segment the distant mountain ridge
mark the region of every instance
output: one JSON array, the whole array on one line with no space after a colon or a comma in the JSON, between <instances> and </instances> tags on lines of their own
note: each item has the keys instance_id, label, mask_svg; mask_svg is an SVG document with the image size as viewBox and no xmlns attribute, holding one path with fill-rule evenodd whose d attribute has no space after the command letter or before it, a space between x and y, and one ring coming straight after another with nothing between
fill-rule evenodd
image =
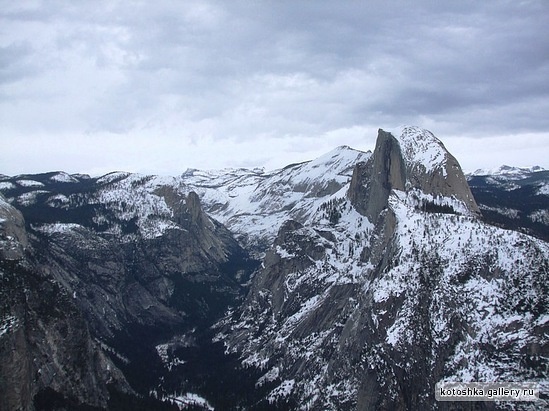
<instances>
[{"instance_id":1,"label":"distant mountain ridge","mask_svg":"<svg viewBox=\"0 0 549 411\"><path fill-rule=\"evenodd\" d=\"M496 168L490 169L478 169L471 173L467 174L469 176L485 176L508 175L523 175L536 172L545 171L546 169L540 166L532 166L522 167L503 165Z\"/></svg>"},{"instance_id":2,"label":"distant mountain ridge","mask_svg":"<svg viewBox=\"0 0 549 411\"><path fill-rule=\"evenodd\" d=\"M468 182L479 204L484 218L489 222L509 229L518 230L534 235L549 242L549 171L538 166L530 167L515 167L503 166L495 170L493 174L485 175L485 171L476 172L467 176Z\"/></svg>"}]
</instances>

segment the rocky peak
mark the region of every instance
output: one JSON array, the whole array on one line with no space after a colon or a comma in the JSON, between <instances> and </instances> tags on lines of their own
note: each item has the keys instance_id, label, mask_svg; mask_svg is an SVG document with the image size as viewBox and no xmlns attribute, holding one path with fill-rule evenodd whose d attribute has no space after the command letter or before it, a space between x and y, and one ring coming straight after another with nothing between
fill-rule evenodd
<instances>
[{"instance_id":1,"label":"rocky peak","mask_svg":"<svg viewBox=\"0 0 549 411\"><path fill-rule=\"evenodd\" d=\"M413 126L401 127L398 139L406 163L408 188L416 188L427 194L451 198L460 201L471 214L479 215L480 211L468 186L466 178L456 158L448 152L442 142L429 131Z\"/></svg>"},{"instance_id":2,"label":"rocky peak","mask_svg":"<svg viewBox=\"0 0 549 411\"><path fill-rule=\"evenodd\" d=\"M199 196L193 191L191 191L187 196L186 201L186 205L190 214L191 214L192 219L197 221L200 220L203 214Z\"/></svg>"},{"instance_id":3,"label":"rocky peak","mask_svg":"<svg viewBox=\"0 0 549 411\"><path fill-rule=\"evenodd\" d=\"M355 168L348 193L348 197L353 205L359 212L368 217L371 222L375 224L382 210L387 207L389 195L392 189L405 190L406 170L399 143L392 134L379 129L375 150L368 162L358 164Z\"/></svg>"},{"instance_id":4,"label":"rocky peak","mask_svg":"<svg viewBox=\"0 0 549 411\"><path fill-rule=\"evenodd\" d=\"M448 152L444 146L431 132L415 127L403 127L398 134L379 130L374 153L367 162L358 164L355 168L349 190L347 195L354 207L362 214L375 224L380 214L388 205L388 199L392 190L399 190L403 191L418 190L424 195L450 198L464 204L462 208L473 214L479 214L479 210L470 190L465 177L457 160Z\"/></svg>"},{"instance_id":5,"label":"rocky peak","mask_svg":"<svg viewBox=\"0 0 549 411\"><path fill-rule=\"evenodd\" d=\"M199 197L196 192L192 191L185 195L179 192L171 186L167 185L163 185L155 190L154 193L162 197L171 211L175 222L183 228L187 230L193 228L196 230L201 231L207 227L211 228L213 227L208 217L204 211Z\"/></svg>"}]
</instances>

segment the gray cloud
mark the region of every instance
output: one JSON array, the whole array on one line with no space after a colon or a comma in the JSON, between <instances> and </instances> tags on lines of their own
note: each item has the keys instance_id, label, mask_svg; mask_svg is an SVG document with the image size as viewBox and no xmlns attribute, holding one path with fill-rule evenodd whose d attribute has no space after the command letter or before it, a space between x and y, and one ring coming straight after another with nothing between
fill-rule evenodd
<instances>
[{"instance_id":1,"label":"gray cloud","mask_svg":"<svg viewBox=\"0 0 549 411\"><path fill-rule=\"evenodd\" d=\"M220 167L229 164L283 165L293 155L311 156L329 143L373 145L371 130L407 123L428 127L441 138L489 138L538 134L543 141L549 140L549 28L549 6L545 1L497 2L317 1L185 1L157 2L106 1L6 3L0 12L0 137L5 148L0 159L5 164L18 164L13 170L37 166L36 161L25 163L24 149L16 145L39 141L64 141L63 147L72 153L73 163L60 155L58 168L84 172L77 168L128 168L153 171L164 157L172 166L164 171L175 174L188 166L211 165L206 145L245 147L224 158L223 151L215 153ZM94 147L94 140L106 150L122 150L118 155L103 156ZM135 146L160 159L150 163ZM519 160L523 163L537 161L529 153ZM265 157L263 152L267 147L276 159ZM84 140L88 150L78 154ZM178 162L173 152L184 152ZM503 154L492 161L506 160Z\"/></svg>"}]
</instances>

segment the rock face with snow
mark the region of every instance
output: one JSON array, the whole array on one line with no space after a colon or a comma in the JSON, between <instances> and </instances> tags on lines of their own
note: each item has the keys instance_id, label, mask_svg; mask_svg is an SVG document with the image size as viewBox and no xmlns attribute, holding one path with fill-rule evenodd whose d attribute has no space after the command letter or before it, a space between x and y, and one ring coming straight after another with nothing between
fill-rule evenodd
<instances>
[{"instance_id":1,"label":"rock face with snow","mask_svg":"<svg viewBox=\"0 0 549 411\"><path fill-rule=\"evenodd\" d=\"M2 219L0 229L1 246L0 271L0 410L30 410L50 407L52 398L58 406L73 408L82 403L97 407L106 407L109 399L108 385L124 393L132 392L124 377L92 337L87 322L68 289L59 283L50 269L41 266L36 259L38 251L27 234L21 213L3 201L0 205Z\"/></svg>"},{"instance_id":2,"label":"rock face with snow","mask_svg":"<svg viewBox=\"0 0 549 411\"><path fill-rule=\"evenodd\" d=\"M439 381L534 381L547 391L549 244L544 240L486 223L495 221L486 212L494 193L501 197L510 184L535 193L528 215L542 220L548 202L543 190L548 180L541 170L525 177L469 176L476 202L458 163L431 132L408 126L393 133L380 130L373 154L341 146L319 158L273 171L237 169L217 171L188 170L175 178L116 172L97 178L60 172L0 178L0 356L0 409L14 409L175 409L159 399L170 399L183 408L193 406L202 409L315 409L338 410L417 409L453 409L454 404L434 401L434 384ZM532 407L547 407L546 399ZM490 404L474 404L490 410Z\"/></svg>"},{"instance_id":3,"label":"rock face with snow","mask_svg":"<svg viewBox=\"0 0 549 411\"><path fill-rule=\"evenodd\" d=\"M379 129L374 155L370 157L370 161L364 164L359 164L355 169L350 187L347 193L352 205L361 213L365 215L372 223L376 222L382 210L386 209L388 199L392 189L405 190L406 182L406 168L399 143L391 134Z\"/></svg>"},{"instance_id":4,"label":"rock face with snow","mask_svg":"<svg viewBox=\"0 0 549 411\"><path fill-rule=\"evenodd\" d=\"M456 200L462 203L466 209L473 213L479 214L479 209L470 190L465 177L457 160L445 148L441 141L436 138L430 131L408 126L401 129L401 134L398 138L399 144L407 165L407 180L409 187L418 189L424 193L435 197L439 196Z\"/></svg>"},{"instance_id":5,"label":"rock face with snow","mask_svg":"<svg viewBox=\"0 0 549 411\"><path fill-rule=\"evenodd\" d=\"M228 304L237 298L241 289L239 281L247 281L247 255L226 228L205 214L196 193L179 193L170 185L153 183L144 190L150 179L117 173L93 181L63 178L48 174L4 181L5 192L27 217L24 221L22 213L6 202L2 202L2 264L1 268L2 293L0 349L0 385L1 409L48 409L53 404L73 410L80 406L110 407L114 397L121 395L148 394L161 374L161 361L154 348L158 343L192 331L198 326L205 327L222 314Z\"/></svg>"},{"instance_id":6,"label":"rock face with snow","mask_svg":"<svg viewBox=\"0 0 549 411\"><path fill-rule=\"evenodd\" d=\"M446 150L441 142L428 131L413 127L404 127L396 137L392 134L379 129L375 153L366 164L357 165L348 194L350 201L357 210L367 216L371 222L375 223L381 211L387 208L387 201L392 190L408 191L416 190L423 195L433 197L433 201L451 207L450 203L456 203L460 211L467 210L472 213L479 214L479 210L467 183L466 179L456 159Z\"/></svg>"},{"instance_id":7,"label":"rock face with snow","mask_svg":"<svg viewBox=\"0 0 549 411\"><path fill-rule=\"evenodd\" d=\"M433 387L439 381L522 381L525 375L545 386L544 356L549 348L546 341L548 296L547 289L549 250L548 244L527 236L486 225L479 218L477 207L458 164L427 131L405 129L399 138L380 130L375 152L367 163L357 165L348 192L334 195L305 227L294 223L284 225L254 280L246 302L221 324L219 338L224 340L229 350L241 353L244 363L264 371L256 384L266 388L265 404L284 404L293 409L445 409L445 404L436 404ZM326 210L339 217L327 219Z\"/></svg>"}]
</instances>

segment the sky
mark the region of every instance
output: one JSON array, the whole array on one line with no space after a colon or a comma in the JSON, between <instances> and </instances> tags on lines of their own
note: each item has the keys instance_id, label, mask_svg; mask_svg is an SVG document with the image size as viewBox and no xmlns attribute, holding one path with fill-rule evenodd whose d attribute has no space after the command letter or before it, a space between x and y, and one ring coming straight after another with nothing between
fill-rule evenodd
<instances>
[{"instance_id":1,"label":"sky","mask_svg":"<svg viewBox=\"0 0 549 411\"><path fill-rule=\"evenodd\" d=\"M263 167L270 170L317 157L343 144L362 150L373 150L378 129L393 129L402 125L416 125L432 131L467 171L502 165L537 165L549 167L549 0L455 1L400 0L366 1L301 0L213 1L202 0L16 1L0 0L0 173L8 175L57 171L98 175L117 170L177 176L189 168Z\"/></svg>"}]
</instances>

